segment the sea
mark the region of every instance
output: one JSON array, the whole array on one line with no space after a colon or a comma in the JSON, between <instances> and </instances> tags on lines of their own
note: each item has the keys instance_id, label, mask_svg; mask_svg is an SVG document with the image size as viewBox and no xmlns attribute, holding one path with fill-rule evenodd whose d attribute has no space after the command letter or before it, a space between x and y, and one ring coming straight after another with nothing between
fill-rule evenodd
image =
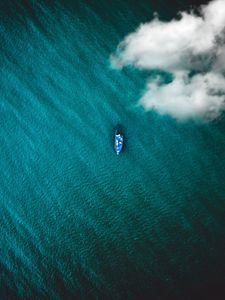
<instances>
[{"instance_id":1,"label":"sea","mask_svg":"<svg viewBox=\"0 0 225 300\"><path fill-rule=\"evenodd\" d=\"M214 300L225 299L225 115L211 122L192 121L180 122L168 116L162 116L153 111L145 111L138 103L145 90L146 81L152 72L137 70L130 66L117 70L110 64L110 56L127 34L131 33L141 24L152 20L156 11L162 20L168 21L177 16L178 11L199 5L202 1L105 0L87 1L1 0L0 5L0 299L62 300L66 299L171 300ZM124 137L124 150L118 157L113 148L114 130L118 123L121 127Z\"/></svg>"}]
</instances>

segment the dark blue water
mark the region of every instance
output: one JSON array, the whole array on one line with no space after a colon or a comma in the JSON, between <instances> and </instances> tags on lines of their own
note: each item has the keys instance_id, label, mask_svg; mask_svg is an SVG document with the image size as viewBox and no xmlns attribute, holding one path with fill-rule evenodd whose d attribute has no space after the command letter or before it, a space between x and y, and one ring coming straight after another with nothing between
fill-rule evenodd
<instances>
[{"instance_id":1,"label":"dark blue water","mask_svg":"<svg viewBox=\"0 0 225 300\"><path fill-rule=\"evenodd\" d=\"M193 3L181 1L167 3L147 1L140 2L128 1L84 1L3 1L0 5L0 147L0 299L216 299L224 299L225 263L225 186L224 182L225 166L225 118L206 124L194 122L179 123L168 117L163 117L151 112L146 113L137 103L144 90L147 74L130 68L115 70L110 66L109 57L126 34L135 30L138 25L151 19L156 9L165 20L174 17L179 9L184 9ZM118 158L113 151L114 126L121 123L125 137L125 149Z\"/></svg>"}]
</instances>

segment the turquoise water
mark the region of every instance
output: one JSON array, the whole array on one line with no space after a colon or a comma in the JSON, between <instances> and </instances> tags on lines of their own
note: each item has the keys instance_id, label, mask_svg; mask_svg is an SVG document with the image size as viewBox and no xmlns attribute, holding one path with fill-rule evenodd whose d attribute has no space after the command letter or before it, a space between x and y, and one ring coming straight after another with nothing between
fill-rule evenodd
<instances>
[{"instance_id":1,"label":"turquoise water","mask_svg":"<svg viewBox=\"0 0 225 300\"><path fill-rule=\"evenodd\" d=\"M139 3L129 0L108 2L70 1L8 1L0 4L0 88L0 145L1 151L0 174L0 299L224 299L225 261L225 186L224 182L225 166L225 118L206 124L195 122L179 123L168 117L163 117L153 112L146 112L136 103L144 91L145 80L150 74L128 68L117 70L110 67L109 57L126 34L133 31L141 23L151 19L156 9L165 20L174 17L179 9L190 6L188 2L175 1L169 5L159 1L153 5L150 0ZM124 152L117 158L113 149L114 126L118 123L122 125L125 138Z\"/></svg>"}]
</instances>

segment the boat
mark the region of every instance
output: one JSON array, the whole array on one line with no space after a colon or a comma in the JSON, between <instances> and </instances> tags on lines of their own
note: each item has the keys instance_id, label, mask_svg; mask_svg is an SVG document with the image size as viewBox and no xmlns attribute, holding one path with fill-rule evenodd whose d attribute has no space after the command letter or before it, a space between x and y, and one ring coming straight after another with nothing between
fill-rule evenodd
<instances>
[{"instance_id":1,"label":"boat","mask_svg":"<svg viewBox=\"0 0 225 300\"><path fill-rule=\"evenodd\" d=\"M115 150L117 155L119 155L122 150L123 144L123 136L120 131L121 130L116 129L115 132L114 147Z\"/></svg>"}]
</instances>

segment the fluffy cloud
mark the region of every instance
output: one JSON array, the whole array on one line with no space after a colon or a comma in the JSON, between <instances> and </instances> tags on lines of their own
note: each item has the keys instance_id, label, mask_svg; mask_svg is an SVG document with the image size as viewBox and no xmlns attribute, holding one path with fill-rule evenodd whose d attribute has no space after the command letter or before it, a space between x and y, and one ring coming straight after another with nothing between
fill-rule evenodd
<instances>
[{"instance_id":1,"label":"fluffy cloud","mask_svg":"<svg viewBox=\"0 0 225 300\"><path fill-rule=\"evenodd\" d=\"M136 32L129 34L118 46L117 50L111 57L111 61L114 66L123 67L126 65L133 65L140 69L162 69L173 74L173 81L168 84L161 84L159 80L155 80L148 83L146 91L140 102L146 109L153 109L162 114L169 114L177 119L184 119L200 117L206 119L213 119L219 116L225 109L225 79L224 75L225 71L225 0L215 0L204 6L200 7L198 16L192 13L181 12L179 19L163 22L156 18L151 22L141 25ZM195 75L191 75L193 70Z\"/></svg>"},{"instance_id":2,"label":"fluffy cloud","mask_svg":"<svg viewBox=\"0 0 225 300\"><path fill-rule=\"evenodd\" d=\"M187 119L191 117L195 118L198 117L209 120L212 120L220 115L221 110L225 110L224 96L225 92L225 80L222 75L210 72L203 75L202 74L198 74L189 79L187 72L177 72L174 79L170 84L160 86L157 81L149 82L147 90L141 100L141 104L147 109L153 109L162 114L169 114L177 119Z\"/></svg>"}]
</instances>

